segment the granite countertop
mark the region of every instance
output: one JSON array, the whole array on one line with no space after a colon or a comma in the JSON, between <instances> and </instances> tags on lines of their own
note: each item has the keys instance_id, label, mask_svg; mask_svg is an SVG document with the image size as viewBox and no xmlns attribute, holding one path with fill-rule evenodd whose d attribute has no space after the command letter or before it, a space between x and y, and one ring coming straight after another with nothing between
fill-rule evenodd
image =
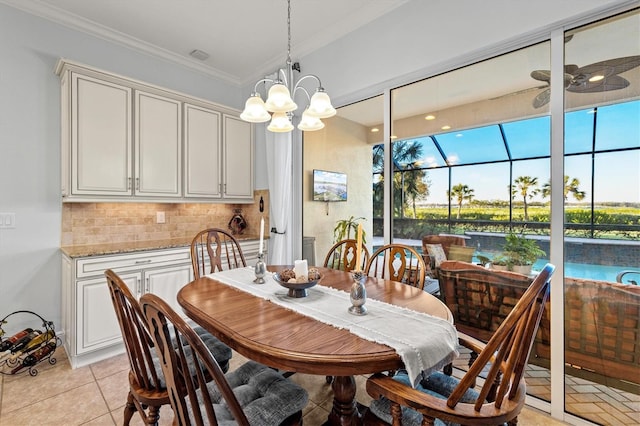
<instances>
[{"instance_id":1,"label":"granite countertop","mask_svg":"<svg viewBox=\"0 0 640 426\"><path fill-rule=\"evenodd\" d=\"M60 247L61 251L66 255L71 258L117 254L159 249L164 249L190 246L193 237L184 237L182 238L177 238L158 240L137 241L116 243L92 244L82 245L66 246ZM246 234L248 235L235 235L236 239L240 241L251 240L258 240L259 236Z\"/></svg>"}]
</instances>

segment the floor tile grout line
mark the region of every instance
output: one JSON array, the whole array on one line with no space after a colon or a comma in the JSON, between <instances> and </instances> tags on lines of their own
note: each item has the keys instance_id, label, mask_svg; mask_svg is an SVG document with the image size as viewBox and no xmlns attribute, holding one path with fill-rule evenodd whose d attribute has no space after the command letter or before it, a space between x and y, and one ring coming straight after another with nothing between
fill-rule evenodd
<instances>
[{"instance_id":1,"label":"floor tile grout line","mask_svg":"<svg viewBox=\"0 0 640 426\"><path fill-rule=\"evenodd\" d=\"M107 401L104 393L100 385L96 376L92 365L89 365L89 369L94 380L94 382L100 393L105 404L106 410L107 408L107 413L111 419L111 420L115 426L116 425L116 421L114 417ZM94 419L91 420L95 420L95 417Z\"/></svg>"}]
</instances>

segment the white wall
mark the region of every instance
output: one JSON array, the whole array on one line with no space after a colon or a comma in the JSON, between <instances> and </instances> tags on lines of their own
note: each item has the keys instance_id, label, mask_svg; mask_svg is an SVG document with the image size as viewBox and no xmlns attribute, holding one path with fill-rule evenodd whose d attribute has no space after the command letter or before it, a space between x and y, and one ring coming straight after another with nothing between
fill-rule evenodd
<instances>
[{"instance_id":1,"label":"white wall","mask_svg":"<svg viewBox=\"0 0 640 426\"><path fill-rule=\"evenodd\" d=\"M322 265L326 255L334 243L333 231L338 220L347 219L351 216L365 218L363 225L367 238L367 247L371 252L373 231L372 204L372 175L370 171L372 160L372 147L366 142L368 129L351 121L337 116L326 120L326 126L323 130L307 133L304 138L303 183L302 197L303 211L303 235L315 238L316 265ZM313 201L312 182L313 169L318 169L346 173L348 196L346 202L323 202ZM356 238L352 232L351 237Z\"/></svg>"},{"instance_id":2,"label":"white wall","mask_svg":"<svg viewBox=\"0 0 640 426\"><path fill-rule=\"evenodd\" d=\"M0 4L0 158L0 212L12 212L16 214L16 228L0 230L0 319L16 310L32 310L61 327L60 296L61 287L59 250L61 233L60 158L60 83L53 71L57 60L61 57L237 108L243 107L240 88L216 81L200 73L55 24ZM13 325L23 321L29 322L29 316L20 315L12 318ZM12 324L7 324L5 331L13 330Z\"/></svg>"}]
</instances>

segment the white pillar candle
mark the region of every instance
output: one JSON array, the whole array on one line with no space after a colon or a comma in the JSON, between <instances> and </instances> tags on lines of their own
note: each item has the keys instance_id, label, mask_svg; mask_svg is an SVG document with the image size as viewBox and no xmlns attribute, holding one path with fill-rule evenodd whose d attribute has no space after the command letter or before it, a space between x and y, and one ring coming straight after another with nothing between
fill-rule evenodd
<instances>
[{"instance_id":1,"label":"white pillar candle","mask_svg":"<svg viewBox=\"0 0 640 426\"><path fill-rule=\"evenodd\" d=\"M358 224L357 230L356 249L356 262L354 271L359 272L357 271L361 271L362 266L361 265L362 239L362 224Z\"/></svg>"},{"instance_id":2,"label":"white pillar candle","mask_svg":"<svg viewBox=\"0 0 640 426\"><path fill-rule=\"evenodd\" d=\"M264 237L264 217L262 217L261 220L260 229L259 248L259 253L260 255L263 254L263 249L264 241L263 243Z\"/></svg>"},{"instance_id":3,"label":"white pillar candle","mask_svg":"<svg viewBox=\"0 0 640 426\"><path fill-rule=\"evenodd\" d=\"M294 263L294 271L297 277L303 276L307 277L308 275L308 266L307 261L308 260L305 259L301 260L295 260Z\"/></svg>"}]
</instances>

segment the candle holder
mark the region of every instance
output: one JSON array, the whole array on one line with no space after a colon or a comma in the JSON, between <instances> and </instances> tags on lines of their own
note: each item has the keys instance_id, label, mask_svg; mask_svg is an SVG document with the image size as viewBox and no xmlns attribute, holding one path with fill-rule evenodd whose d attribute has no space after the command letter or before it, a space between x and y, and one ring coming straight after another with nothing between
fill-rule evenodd
<instances>
[{"instance_id":1,"label":"candle holder","mask_svg":"<svg viewBox=\"0 0 640 426\"><path fill-rule=\"evenodd\" d=\"M357 271L353 273L354 284L352 284L350 294L350 298L352 306L348 308L348 312L354 315L367 315L367 309L365 305L366 299L366 289L364 283L367 277L361 271Z\"/></svg>"},{"instance_id":2,"label":"candle holder","mask_svg":"<svg viewBox=\"0 0 640 426\"><path fill-rule=\"evenodd\" d=\"M264 261L264 257L263 253L259 253L258 256L258 260L256 264L254 269L255 275L256 278L253 281L254 283L259 284L264 284L265 282L264 277L266 273L266 265Z\"/></svg>"}]
</instances>

